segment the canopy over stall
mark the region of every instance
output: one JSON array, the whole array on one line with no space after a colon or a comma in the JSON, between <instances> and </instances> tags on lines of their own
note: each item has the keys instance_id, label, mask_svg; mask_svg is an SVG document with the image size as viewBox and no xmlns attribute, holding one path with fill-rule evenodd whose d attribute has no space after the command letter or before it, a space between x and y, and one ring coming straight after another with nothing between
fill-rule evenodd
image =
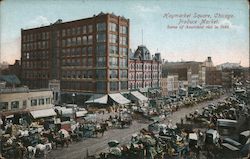
<instances>
[{"instance_id":1,"label":"canopy over stall","mask_svg":"<svg viewBox=\"0 0 250 159\"><path fill-rule=\"evenodd\" d=\"M55 116L57 115L55 111L51 108L49 109L45 109L32 111L30 112L31 114L35 119L40 118L46 117Z\"/></svg>"},{"instance_id":2,"label":"canopy over stall","mask_svg":"<svg viewBox=\"0 0 250 159\"><path fill-rule=\"evenodd\" d=\"M109 97L114 101L119 104L121 104L121 105L130 103L131 101L126 98L119 93L114 93L116 94L109 94Z\"/></svg>"},{"instance_id":3,"label":"canopy over stall","mask_svg":"<svg viewBox=\"0 0 250 159\"><path fill-rule=\"evenodd\" d=\"M84 103L87 104L92 103L103 104L107 104L108 98L108 96L107 95L99 94L94 94L89 100Z\"/></svg>"},{"instance_id":4,"label":"canopy over stall","mask_svg":"<svg viewBox=\"0 0 250 159\"><path fill-rule=\"evenodd\" d=\"M132 91L131 94L133 97L143 102L148 101L148 98L139 92L137 91Z\"/></svg>"},{"instance_id":5,"label":"canopy over stall","mask_svg":"<svg viewBox=\"0 0 250 159\"><path fill-rule=\"evenodd\" d=\"M109 99L108 97L110 97L110 99L119 104L126 104L130 103L130 100L129 100L123 96L119 93L113 93L115 94L110 94L106 95L96 94L92 96L89 100L84 103L87 104L92 103L103 104L107 104Z\"/></svg>"}]
</instances>

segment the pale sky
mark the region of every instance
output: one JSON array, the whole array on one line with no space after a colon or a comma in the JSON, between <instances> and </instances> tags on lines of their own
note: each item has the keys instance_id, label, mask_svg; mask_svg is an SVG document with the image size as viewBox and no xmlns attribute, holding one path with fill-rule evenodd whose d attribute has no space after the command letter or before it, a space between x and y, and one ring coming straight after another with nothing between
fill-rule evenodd
<instances>
[{"instance_id":1,"label":"pale sky","mask_svg":"<svg viewBox=\"0 0 250 159\"><path fill-rule=\"evenodd\" d=\"M186 1L182 0L129 0L125 1L119 0L47 0L40 1L28 0L5 0L0 2L0 62L5 61L13 63L15 59L20 59L20 42L21 28L30 28L53 23L58 19L62 19L63 22L86 18L90 17L101 12L112 12L117 15L123 16L130 19L130 49L135 50L137 46L142 44L142 29L143 31L143 44L146 45L152 54L158 51L162 53L162 58L169 61L178 61L185 60L203 61L210 55L214 63L219 64L226 62L231 62L240 63L244 66L249 66L249 28L248 5L247 0L190 0ZM213 15L217 13L234 15L231 19L219 18L219 24L226 24L231 28L227 29L168 29L167 26L178 23L178 19L163 18L166 13L173 14L209 14Z\"/></svg>"}]
</instances>

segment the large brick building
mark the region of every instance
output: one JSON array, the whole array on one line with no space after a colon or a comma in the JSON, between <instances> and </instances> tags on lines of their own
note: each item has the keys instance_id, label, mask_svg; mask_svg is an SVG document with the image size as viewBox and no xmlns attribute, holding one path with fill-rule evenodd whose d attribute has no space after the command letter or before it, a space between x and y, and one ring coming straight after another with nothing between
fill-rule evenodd
<instances>
[{"instance_id":1,"label":"large brick building","mask_svg":"<svg viewBox=\"0 0 250 159\"><path fill-rule=\"evenodd\" d=\"M27 29L21 31L21 54L22 76L23 82L31 88L47 88L50 80L60 80L60 85L62 92L76 92L88 94L98 93L105 94L122 91L128 89L128 59L129 37L129 19L111 14L100 13L100 14L89 18L68 22L63 22L59 20L55 23L50 25L37 28Z\"/></svg>"},{"instance_id":2,"label":"large brick building","mask_svg":"<svg viewBox=\"0 0 250 159\"><path fill-rule=\"evenodd\" d=\"M141 45L142 46L138 46L137 50L135 51L129 59L129 89L132 90L141 90L142 92L142 89L160 90L161 85L162 67L162 63L160 53L156 53L152 58L149 51L145 46Z\"/></svg>"}]
</instances>

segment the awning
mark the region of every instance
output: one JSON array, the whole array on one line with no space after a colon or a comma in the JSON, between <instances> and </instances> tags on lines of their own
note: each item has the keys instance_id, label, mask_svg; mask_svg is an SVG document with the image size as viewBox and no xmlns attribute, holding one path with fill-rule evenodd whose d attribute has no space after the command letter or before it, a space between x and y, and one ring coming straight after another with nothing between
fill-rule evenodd
<instances>
[{"instance_id":1,"label":"awning","mask_svg":"<svg viewBox=\"0 0 250 159\"><path fill-rule=\"evenodd\" d=\"M103 104L107 104L108 98L108 97L109 96L100 94L96 94L92 96L89 100L85 102L85 104L94 103Z\"/></svg>"},{"instance_id":2,"label":"awning","mask_svg":"<svg viewBox=\"0 0 250 159\"><path fill-rule=\"evenodd\" d=\"M147 101L148 99L148 98L139 92L137 91L132 91L131 94L136 98L141 101Z\"/></svg>"},{"instance_id":3,"label":"awning","mask_svg":"<svg viewBox=\"0 0 250 159\"><path fill-rule=\"evenodd\" d=\"M87 111L79 111L77 112L76 113L76 117L81 117L86 115L87 113Z\"/></svg>"},{"instance_id":4,"label":"awning","mask_svg":"<svg viewBox=\"0 0 250 159\"><path fill-rule=\"evenodd\" d=\"M140 88L139 91L143 93L144 93L148 92L148 88Z\"/></svg>"},{"instance_id":5,"label":"awning","mask_svg":"<svg viewBox=\"0 0 250 159\"><path fill-rule=\"evenodd\" d=\"M130 100L129 100L123 96L119 93L114 93L116 94L109 94L109 97L117 103L120 104L126 104L130 103Z\"/></svg>"},{"instance_id":6,"label":"awning","mask_svg":"<svg viewBox=\"0 0 250 159\"><path fill-rule=\"evenodd\" d=\"M73 109L71 108L64 108L66 109L61 109L62 116L63 115L69 115L73 114Z\"/></svg>"},{"instance_id":7,"label":"awning","mask_svg":"<svg viewBox=\"0 0 250 159\"><path fill-rule=\"evenodd\" d=\"M55 110L51 108L49 109L45 109L32 111L30 112L32 116L36 119L37 118L41 118L45 117L56 116L57 115L55 111L53 111Z\"/></svg>"},{"instance_id":8,"label":"awning","mask_svg":"<svg viewBox=\"0 0 250 159\"><path fill-rule=\"evenodd\" d=\"M154 90L149 90L150 93L156 93L156 91Z\"/></svg>"}]
</instances>

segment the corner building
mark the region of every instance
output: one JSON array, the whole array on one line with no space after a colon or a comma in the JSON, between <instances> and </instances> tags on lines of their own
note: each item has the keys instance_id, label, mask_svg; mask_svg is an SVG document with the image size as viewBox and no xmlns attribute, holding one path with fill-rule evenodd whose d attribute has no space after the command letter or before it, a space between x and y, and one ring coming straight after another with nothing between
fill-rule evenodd
<instances>
[{"instance_id":1,"label":"corner building","mask_svg":"<svg viewBox=\"0 0 250 159\"><path fill-rule=\"evenodd\" d=\"M21 52L22 78L23 82L31 88L47 88L49 80L55 79L60 81L61 91L70 93L77 92L85 94L105 94L126 91L128 88L128 59L129 37L129 19L111 14L100 13L99 15L94 15L93 17L69 22L63 22L60 20L48 26L23 30L21 32Z\"/></svg>"}]
</instances>

